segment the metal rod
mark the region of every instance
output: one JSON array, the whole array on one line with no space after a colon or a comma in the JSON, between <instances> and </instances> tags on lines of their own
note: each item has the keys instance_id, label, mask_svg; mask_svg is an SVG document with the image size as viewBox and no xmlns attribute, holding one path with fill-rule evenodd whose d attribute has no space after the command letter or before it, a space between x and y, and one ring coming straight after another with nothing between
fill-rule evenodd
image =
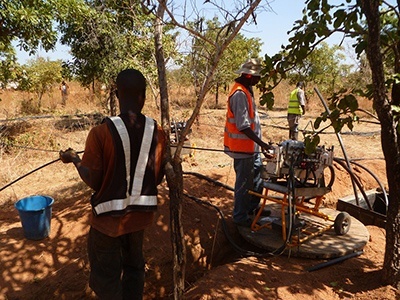
<instances>
[{"instance_id":1,"label":"metal rod","mask_svg":"<svg viewBox=\"0 0 400 300\"><path fill-rule=\"evenodd\" d=\"M351 165L346 153L343 141L341 137L340 133L335 131L337 137L339 141L346 163L351 173L352 173L352 170ZM331 112L324 99L320 93L317 87L314 87L314 91L315 90L323 105L326 111L330 116ZM357 190L354 180L351 178L353 189L357 206L359 206L359 202Z\"/></svg>"}]
</instances>

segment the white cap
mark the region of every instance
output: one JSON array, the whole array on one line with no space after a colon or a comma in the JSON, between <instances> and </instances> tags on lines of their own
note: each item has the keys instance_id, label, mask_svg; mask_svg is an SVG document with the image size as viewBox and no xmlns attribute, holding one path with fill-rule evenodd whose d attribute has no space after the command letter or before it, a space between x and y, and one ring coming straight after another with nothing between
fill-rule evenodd
<instances>
[{"instance_id":1,"label":"white cap","mask_svg":"<svg viewBox=\"0 0 400 300\"><path fill-rule=\"evenodd\" d=\"M238 74L249 74L255 76L261 76L261 74L260 72L262 68L261 60L259 59L254 58L247 60L241 67L241 68L235 72Z\"/></svg>"}]
</instances>

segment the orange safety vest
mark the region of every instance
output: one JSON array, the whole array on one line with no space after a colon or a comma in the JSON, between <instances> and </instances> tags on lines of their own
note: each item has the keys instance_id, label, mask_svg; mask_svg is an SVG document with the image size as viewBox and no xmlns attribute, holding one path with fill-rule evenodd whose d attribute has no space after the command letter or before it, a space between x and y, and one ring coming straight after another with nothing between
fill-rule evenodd
<instances>
[{"instance_id":1,"label":"orange safety vest","mask_svg":"<svg viewBox=\"0 0 400 300\"><path fill-rule=\"evenodd\" d=\"M249 138L243 133L237 129L234 115L230 107L230 101L231 97L235 92L239 90L243 91L246 95L248 102L250 122L251 121L250 127L253 131L255 127L254 121L255 119L255 113L253 105L252 96L248 90L240 83L235 83L228 96L228 107L226 117L225 129L224 136L224 144L230 151L237 152L253 154L254 152L255 145L254 141Z\"/></svg>"}]
</instances>

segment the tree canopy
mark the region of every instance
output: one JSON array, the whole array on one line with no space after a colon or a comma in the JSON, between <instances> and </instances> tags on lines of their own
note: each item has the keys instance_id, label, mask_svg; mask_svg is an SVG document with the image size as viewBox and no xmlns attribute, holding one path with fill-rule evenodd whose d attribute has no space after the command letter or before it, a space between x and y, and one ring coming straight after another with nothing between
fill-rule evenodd
<instances>
[{"instance_id":1,"label":"tree canopy","mask_svg":"<svg viewBox=\"0 0 400 300\"><path fill-rule=\"evenodd\" d=\"M377 0L362 0L330 3L326 0L307 0L302 19L296 21L291 32L294 34L284 48L284 52L271 56L265 55L265 75L262 90L265 94L263 100L268 104L273 103L273 94L272 89L296 66L300 64L316 50L319 44L335 33L339 33L345 38L350 37L356 41L353 46L358 56L366 55L371 71L371 84L356 86L348 90L342 90L332 96L330 105L331 111L323 114L315 123L315 128L319 129L320 123L328 120L338 133L345 124L352 129L358 107L357 96L366 96L373 100L373 104L381 125L381 135L382 147L385 158L390 197L388 210L386 231L387 235L384 268L384 281L400 288L399 252L400 238L400 147L399 139L400 129L399 117L400 97L400 81L398 80L400 72L400 41L399 0L395 5ZM313 146L319 142L318 135L313 135L306 137L306 142Z\"/></svg>"},{"instance_id":2,"label":"tree canopy","mask_svg":"<svg viewBox=\"0 0 400 300\"><path fill-rule=\"evenodd\" d=\"M2 51L10 49L10 46L13 40L18 40L18 46L27 52L34 53L39 46L46 50L50 50L55 46L57 39L57 33L53 25L54 20L55 18L54 1L38 0L33 1L27 0L16 1L10 0L4 0L0 2L0 46Z\"/></svg>"},{"instance_id":3,"label":"tree canopy","mask_svg":"<svg viewBox=\"0 0 400 300\"><path fill-rule=\"evenodd\" d=\"M39 58L32 60L31 59L20 73L21 79L19 89L27 91L34 93L36 95L38 103L38 108L42 107L41 106L41 100L44 94L51 91L55 85L61 82L62 78L62 67L60 61L52 61L39 57Z\"/></svg>"},{"instance_id":4,"label":"tree canopy","mask_svg":"<svg viewBox=\"0 0 400 300\"><path fill-rule=\"evenodd\" d=\"M293 69L288 72L288 77L290 83L294 84L299 81L309 82L318 85L322 91L332 93L345 87L345 82L343 79L350 75L351 67L345 60L345 55L341 46L336 45L330 46L327 42L323 42L313 51L299 64L294 65Z\"/></svg>"},{"instance_id":5,"label":"tree canopy","mask_svg":"<svg viewBox=\"0 0 400 300\"><path fill-rule=\"evenodd\" d=\"M195 88L196 94L199 91L213 63L212 59L215 49L215 44L223 40L228 33L229 28L222 26L217 17L212 18L214 19L208 20L201 19L193 21L188 24L192 30L197 32L202 38L193 35L190 52L184 58L182 66L182 71L190 78ZM259 38L246 38L243 34L238 33L221 56L212 81L210 85L218 96L219 87L227 88L237 75L234 73L247 58L259 57L261 50L261 42Z\"/></svg>"}]
</instances>

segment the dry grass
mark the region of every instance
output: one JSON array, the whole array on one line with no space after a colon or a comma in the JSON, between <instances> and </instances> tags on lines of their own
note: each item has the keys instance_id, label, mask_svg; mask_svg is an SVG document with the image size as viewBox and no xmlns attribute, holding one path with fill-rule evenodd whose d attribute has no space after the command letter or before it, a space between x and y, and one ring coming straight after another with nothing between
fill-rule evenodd
<instances>
[{"instance_id":1,"label":"dry grass","mask_svg":"<svg viewBox=\"0 0 400 300\"><path fill-rule=\"evenodd\" d=\"M0 188L47 162L57 159L59 150L71 147L79 151L83 150L85 141L88 131L93 124L90 119L80 118L61 118L66 115L97 113L105 114L104 102L105 94L102 100L91 96L89 91L72 82L70 86L70 93L65 108L61 104L61 96L57 88L43 97L41 109L39 115L48 117L44 118L35 118L23 116L28 119L21 119L21 103L33 96L23 92L13 91L0 91L0 166L2 170L0 177ZM205 101L200 113L198 120L206 129L198 129L198 124L194 124L191 141L196 147L208 148L213 144L223 146L222 135L225 115L226 95L220 94L217 110L214 95L209 95ZM57 176L44 176L42 171L36 172L27 179L22 180L1 192L0 203L14 201L32 191L39 193L45 193L48 186L55 186L50 181L60 177L64 179L80 181L73 169L61 167L58 162L46 169L45 174L54 171ZM265 140L275 142L284 141L287 137L287 131L281 128L286 126L286 98L293 87L284 84L275 92L276 100L274 110L274 117L263 121L267 127L263 132ZM195 100L194 94L190 89L173 85L170 89L171 109L170 114L171 120L180 121L188 119L192 112L192 106ZM231 164L231 160L226 155L213 152L207 152L200 155L196 154L194 159L186 158L187 167L194 169L198 166L202 167ZM301 122L308 122L323 111L323 107L318 97L314 96L309 99L307 117ZM160 111L153 97L148 93L149 98L144 109L144 113L160 121ZM371 104L362 100L361 105L367 106ZM273 113L267 112L267 116Z\"/></svg>"},{"instance_id":2,"label":"dry grass","mask_svg":"<svg viewBox=\"0 0 400 300\"><path fill-rule=\"evenodd\" d=\"M61 104L61 96L58 87L54 85L53 90L43 96L41 108L37 108L37 100L34 95L26 92L0 90L0 120L20 117L24 113L23 105L33 107L32 110L36 109L33 114L47 114L60 115L64 114L95 113L93 112L107 113L106 104L107 95L102 92L98 92L96 96L92 95L91 91L82 87L76 82L69 82L70 92L65 108ZM196 101L196 97L192 89L173 82L169 88L169 93L171 112L171 119L177 120L186 119L189 117ZM282 82L274 91L275 97L275 102L273 110L286 110L289 93L293 90L294 86L290 85L286 82ZM217 100L215 94L208 93L202 107L204 109L225 109L227 92L219 94ZM310 86L307 92L308 96L307 103L307 111L318 113L324 110L320 100ZM159 119L159 105L154 98L152 94L148 92L148 97L145 109L145 112L154 118ZM372 106L372 101L360 97L359 102L359 106L369 111L373 111ZM323 95L327 101L329 95ZM256 98L260 97L256 90Z\"/></svg>"},{"instance_id":3,"label":"dry grass","mask_svg":"<svg viewBox=\"0 0 400 300\"><path fill-rule=\"evenodd\" d=\"M39 114L51 114L55 115L85 113L97 111L104 111L101 106L102 99L91 95L90 91L82 87L77 82L72 82L68 84L70 88L67 103L64 108L61 104L61 95L57 86L54 86L52 90L43 95L40 109L38 106L38 101L37 96L31 93L9 90L0 90L0 119L11 119L19 117L22 115ZM33 113L30 114L29 107L31 107Z\"/></svg>"}]
</instances>

